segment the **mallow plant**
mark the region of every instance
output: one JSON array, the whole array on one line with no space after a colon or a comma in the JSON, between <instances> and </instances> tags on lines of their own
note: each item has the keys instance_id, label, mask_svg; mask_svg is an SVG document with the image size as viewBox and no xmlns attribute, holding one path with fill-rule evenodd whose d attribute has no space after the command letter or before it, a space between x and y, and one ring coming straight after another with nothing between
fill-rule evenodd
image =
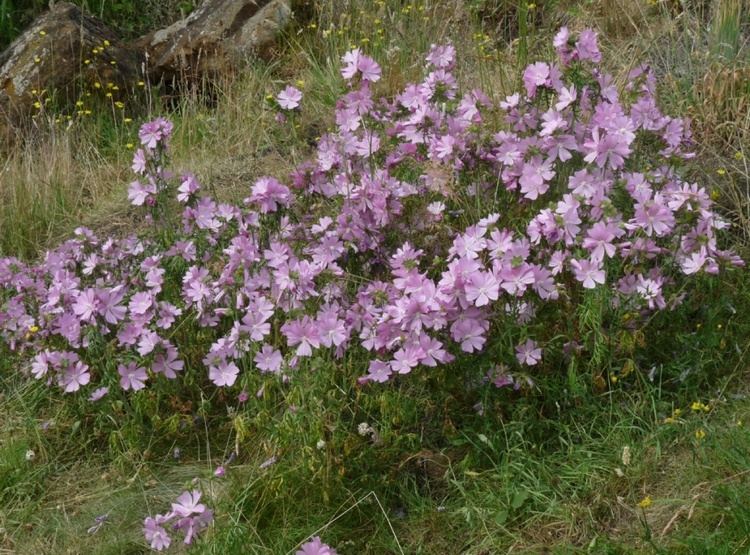
<instances>
[{"instance_id":1,"label":"mallow plant","mask_svg":"<svg viewBox=\"0 0 750 555\"><path fill-rule=\"evenodd\" d=\"M725 265L742 265L740 258L719 247L717 232L726 227L703 186L683 181L679 172L681 160L691 157L688 122L661 114L655 101L655 80L647 68L635 68L621 95L610 76L600 71L596 34L588 30L573 38L564 27L555 38L558 63L532 63L523 73L524 90L496 103L480 90L461 92L454 76L455 50L450 44L433 47L427 56L426 78L391 99L375 99L372 92L382 72L377 63L357 49L345 54L341 72L350 89L335 106L336 131L321 138L314 157L299 167L285 183L270 175L256 180L242 206L220 204L201 192L197 179L188 173L177 181L166 167L171 123L161 118L143 125L132 168L139 178L129 186L130 203L146 208L153 224L171 223L169 230L124 238L100 238L86 228L30 266L10 257L0 260L2 338L28 365L23 370L69 393L90 389L94 401L107 393L100 385L117 382L124 391L137 391L158 380L177 378L185 366L180 346L170 339L178 322L194 318L213 340L202 361L209 379L218 387L232 387L241 370L290 374L318 350L329 349L338 357L351 348L368 351L371 359L361 381L382 382L483 350L501 323L518 342L501 356L507 365L536 366L544 360L546 350L576 341L574 337L552 338L544 331L570 300L591 289L607 289L611 305L635 311L641 317L685 303L685 282L698 273L715 274ZM118 373L108 378L87 354L93 336L107 339ZM300 109L301 92L289 86L278 95L280 110Z\"/></svg>"},{"instance_id":2,"label":"mallow plant","mask_svg":"<svg viewBox=\"0 0 750 555\"><path fill-rule=\"evenodd\" d=\"M721 246L721 233L729 224L716 212L705 186L684 179L683 163L693 156L688 121L663 114L657 105L655 77L647 67L633 68L622 91L602 68L596 33L587 29L576 36L563 27L555 37L556 62L534 62L523 71L523 90L499 100L479 90L462 90L455 76L456 52L452 44L434 45L426 55L425 77L389 99L376 97L381 66L358 48L343 55L341 73L347 87L334 109L335 130L320 138L311 157L288 176L262 176L251 185L242 205L220 203L205 193L192 173L178 177L167 168L172 124L161 118L142 126L128 198L145 212L142 233L127 237L100 237L84 227L35 264L8 257L0 260L0 336L17 358L19 370L53 387L97 401L116 388L128 396L191 373L218 388L239 388L243 373L268 373L288 381L320 352L333 359L356 352L352 378L370 387L490 351L493 365L476 371L498 387L522 384L519 375L561 371L563 358L604 359L577 307L594 299L625 331L639 330L658 314L691 303L697 276L712 276L744 261ZM304 109L303 92L288 86L275 99L280 115ZM165 544L157 517L147 532ZM630 361L637 357L637 341L621 355Z\"/></svg>"}]
</instances>

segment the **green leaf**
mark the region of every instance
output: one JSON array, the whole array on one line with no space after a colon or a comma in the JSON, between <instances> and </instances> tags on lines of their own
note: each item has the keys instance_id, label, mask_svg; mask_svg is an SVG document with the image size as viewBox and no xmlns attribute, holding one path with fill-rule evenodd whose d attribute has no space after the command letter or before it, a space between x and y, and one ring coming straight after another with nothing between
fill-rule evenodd
<instances>
[{"instance_id":1,"label":"green leaf","mask_svg":"<svg viewBox=\"0 0 750 555\"><path fill-rule=\"evenodd\" d=\"M511 503L511 507L515 510L519 509L525 502L528 499L529 495L528 491L524 490L516 492L513 496Z\"/></svg>"}]
</instances>

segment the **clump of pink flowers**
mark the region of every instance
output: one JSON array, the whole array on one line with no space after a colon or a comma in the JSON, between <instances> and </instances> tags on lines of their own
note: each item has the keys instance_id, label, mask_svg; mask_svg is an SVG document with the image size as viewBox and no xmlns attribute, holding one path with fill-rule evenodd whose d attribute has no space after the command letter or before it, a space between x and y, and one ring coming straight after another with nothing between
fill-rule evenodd
<instances>
[{"instance_id":1,"label":"clump of pink flowers","mask_svg":"<svg viewBox=\"0 0 750 555\"><path fill-rule=\"evenodd\" d=\"M197 490L183 492L171 506L171 510L165 514L158 514L154 517L148 517L144 520L143 531L146 540L152 549L159 551L166 549L171 545L172 539L168 530L184 534L184 544L191 544L197 535L213 521L213 512L200 502L201 492Z\"/></svg>"},{"instance_id":2,"label":"clump of pink flowers","mask_svg":"<svg viewBox=\"0 0 750 555\"><path fill-rule=\"evenodd\" d=\"M341 73L348 87L335 107L335 130L322 136L313 155L288 177L259 176L242 205L223 204L204 193L195 175L173 176L166 168L172 124L160 118L143 126L132 166L137 177L127 192L132 205L148 207L154 224L170 225L168 234L102 238L85 228L32 265L13 258L0 259L0 338L27 361L29 374L70 394L81 391L95 401L114 388L133 394L196 369L217 387L241 387L245 370L286 377L324 350L339 358L354 350L368 359L359 382L382 382L482 352L503 336L498 362L518 371L544 366L548 351L576 338L553 338L554 321L570 319L570 304L590 290L606 290L610 308L630 311L645 321L656 311L673 309L689 299L689 280L744 262L720 246L720 234L729 224L716 212L706 188L681 177L680 162L693 156L688 121L663 114L656 103L656 79L646 66L633 69L623 90L600 67L596 33L586 30L576 36L563 28L555 38L558 61L532 63L523 73L524 90L497 101L477 89L462 91L455 76L456 54L452 45L434 45L426 56L425 77L391 98L376 98L374 91L382 72L377 62L356 48L343 56ZM187 321L199 328L204 339L202 365L188 367L183 346L170 331ZM276 97L284 110L305 109L301 92L289 86ZM92 340L108 345L106 356L92 361Z\"/></svg>"}]
</instances>

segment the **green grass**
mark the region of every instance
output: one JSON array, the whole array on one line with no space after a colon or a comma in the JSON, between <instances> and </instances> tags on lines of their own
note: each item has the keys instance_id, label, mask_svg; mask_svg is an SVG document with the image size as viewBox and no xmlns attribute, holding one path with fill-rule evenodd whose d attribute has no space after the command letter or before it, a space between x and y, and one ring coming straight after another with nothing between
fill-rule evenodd
<instances>
[{"instance_id":1,"label":"green grass","mask_svg":"<svg viewBox=\"0 0 750 555\"><path fill-rule=\"evenodd\" d=\"M591 295L580 304L579 317L586 322L587 342L600 359L558 364L550 375L536 377L538 388L518 392L466 387L461 368L420 372L399 383L367 388L355 387L357 359L312 361L288 387L248 371L242 374L251 399L242 407L212 388L160 397L148 390L130 398L113 393L98 405L73 400L25 378L6 352L0 354L0 549L12 553L141 553L147 550L139 527L147 514L165 511L175 495L198 480L216 511L216 524L194 550L199 553L288 554L312 534L319 534L341 554L532 553L743 553L750 547L750 472L750 367L750 280L744 269L696 286L700 311L663 314L652 326L683 330L665 339L646 332L644 352L630 371L607 367L609 342L601 327L602 299ZM256 62L238 79L218 86L213 109L198 98L185 98L173 110L176 167L193 170L220 198L241 198L249 183L262 174L282 175L310 153L310 142L330 125L330 109L342 88L336 67L338 57L353 44L364 44L379 60L389 60L378 93L391 93L416 76L424 49L441 37L452 36L462 54L462 78L500 98L518 82L518 58L532 59L567 12L563 2L546 2L542 28L523 6L520 21L506 14L508 2L483 2L481 8L463 11L430 4L427 14L395 3L341 1L315 13L305 28L291 30L275 63ZM134 223L124 197L135 125L127 130L99 113L67 134L41 133L4 163L0 193L0 253L32 258L82 222L102 233L132 229ZM575 24L591 23L612 32L604 37L609 52L632 52L676 31L676 19L661 6L637 3L650 27L630 24L639 14L605 1L579 1ZM728 152L716 138L710 153L711 166L690 170L727 197L727 213L746 218L747 143L737 141ZM307 106L292 137L279 132L263 99L288 81L302 80ZM691 56L668 51L667 70L687 69L683 81L664 90L669 106L687 110L698 103L690 94L705 65L688 65ZM482 17L500 12L522 35L495 36L496 23ZM223 479L213 478L213 471L235 448L240 454ZM357 433L364 421L377 430L377 437ZM94 534L86 532L101 514L108 519ZM750 122L733 121L737 132L750 129ZM259 465L273 455L278 462L263 470ZM711 407L708 411L690 409L698 401ZM703 115L727 119L726 112Z\"/></svg>"},{"instance_id":2,"label":"green grass","mask_svg":"<svg viewBox=\"0 0 750 555\"><path fill-rule=\"evenodd\" d=\"M208 553L286 553L312 533L319 533L345 553L493 553L505 551L571 553L734 553L745 544L750 516L744 501L750 492L750 400L746 392L749 319L736 319L728 309L711 312L701 324L712 330L696 348L711 355L693 377L678 378L666 364L650 381L644 373L631 374L606 391L572 397L562 386L539 395L521 396L488 390L470 391L465 399L441 399L438 392L451 377L437 373L415 376L412 382L364 392L352 388L342 365L337 372L306 372L287 390L266 382L266 394L235 414L230 430L225 419L196 408L179 416L188 429L162 427L157 417L140 420L127 411L117 422L103 422L83 403L73 407L38 384L10 377L3 386L1 478L5 548L26 552L134 553L144 548L138 527L145 510L161 511L177 491L199 478L217 510L217 524L197 551ZM230 466L226 479L211 479L211 471L237 444L242 463ZM376 442L357 434L358 423L367 422L379 432ZM97 515L108 514L108 520L94 536L85 532ZM275 453L279 462L263 471L258 464ZM471 408L476 400L484 401L485 416L477 416ZM182 465L171 461L174 446L182 447ZM695 400L710 406L709 411L690 409ZM736 309L747 313L749 291ZM643 510L636 505L648 495L653 503ZM37 454L33 461L24 458L28 448ZM725 344L721 351L710 348L713 341ZM192 421L195 414L205 414L204 423ZM631 460L622 459L627 446ZM40 424L54 422L44 431Z\"/></svg>"},{"instance_id":3,"label":"green grass","mask_svg":"<svg viewBox=\"0 0 750 555\"><path fill-rule=\"evenodd\" d=\"M3 547L17 552L136 553L144 549L139 529L144 513L164 511L174 494L199 479L217 513L216 524L196 552L285 554L310 535L317 532L345 553L495 553L504 551L570 553L733 553L745 545L750 514L743 503L750 491L750 399L747 395L750 292L744 272L734 272L705 293L706 310L692 316L697 332L652 345L655 371L637 370L598 393L588 385L571 392L564 371L539 382L542 391L522 394L483 388L465 390L457 382L460 371L439 369L414 375L410 381L362 390L353 385L351 361L311 361L292 384L282 387L272 378L244 373L245 386L252 392L265 385L265 392L227 416L213 391L195 391L175 404L147 391L129 399L114 392L99 406L67 399L4 368L0 465ZM212 478L212 470L236 447L241 455L223 479ZM361 436L356 429L364 421L377 430L377 438ZM95 535L85 532L102 513L109 518ZM262 471L259 463L275 455L277 463ZM637 504L648 496L653 504L641 510ZM180 465L174 462L174 447L182 449ZM657 358L667 348L682 355ZM484 415L476 414L476 403L482 402ZM695 401L710 408L690 409ZM25 460L30 448L36 458Z\"/></svg>"}]
</instances>

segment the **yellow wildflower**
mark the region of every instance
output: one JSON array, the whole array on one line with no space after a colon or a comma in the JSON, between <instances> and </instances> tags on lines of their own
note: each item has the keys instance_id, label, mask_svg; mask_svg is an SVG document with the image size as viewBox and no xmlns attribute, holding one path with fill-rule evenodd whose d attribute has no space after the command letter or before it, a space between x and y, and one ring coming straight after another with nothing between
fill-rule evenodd
<instances>
[{"instance_id":1,"label":"yellow wildflower","mask_svg":"<svg viewBox=\"0 0 750 555\"><path fill-rule=\"evenodd\" d=\"M701 440L705 438L706 434L705 430L704 430L701 428L695 431L695 438L700 441Z\"/></svg>"},{"instance_id":2,"label":"yellow wildflower","mask_svg":"<svg viewBox=\"0 0 750 555\"><path fill-rule=\"evenodd\" d=\"M716 170L716 173L722 176L726 174L726 170L724 168L720 168Z\"/></svg>"},{"instance_id":3,"label":"yellow wildflower","mask_svg":"<svg viewBox=\"0 0 750 555\"><path fill-rule=\"evenodd\" d=\"M645 509L651 506L653 502L650 496L646 495L641 501L639 501L637 505L642 509Z\"/></svg>"}]
</instances>

